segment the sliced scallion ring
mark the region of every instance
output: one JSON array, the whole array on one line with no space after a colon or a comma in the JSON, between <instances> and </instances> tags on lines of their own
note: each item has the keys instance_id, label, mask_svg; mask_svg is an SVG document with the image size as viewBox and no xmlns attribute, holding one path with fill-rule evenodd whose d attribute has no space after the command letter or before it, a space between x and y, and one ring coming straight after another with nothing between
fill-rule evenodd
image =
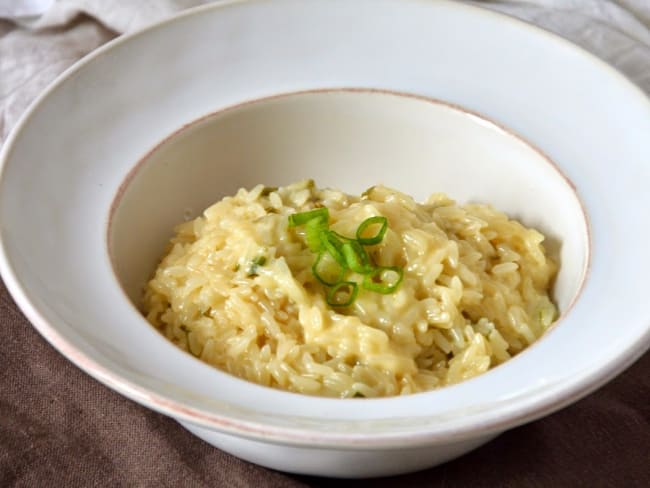
<instances>
[{"instance_id":1,"label":"sliced scallion ring","mask_svg":"<svg viewBox=\"0 0 650 488\"><path fill-rule=\"evenodd\" d=\"M346 262L341 250L343 244L335 232L328 230L324 230L320 235L322 244L324 249L342 266L346 266Z\"/></svg>"},{"instance_id":2,"label":"sliced scallion ring","mask_svg":"<svg viewBox=\"0 0 650 488\"><path fill-rule=\"evenodd\" d=\"M326 207L322 207L308 211L292 214L288 216L288 225L290 228L299 226L305 224L311 220L316 218L324 220L325 223L327 223L329 219L329 212Z\"/></svg>"},{"instance_id":3,"label":"sliced scallion ring","mask_svg":"<svg viewBox=\"0 0 650 488\"><path fill-rule=\"evenodd\" d=\"M371 272L373 268L370 262L370 259L367 253L361 244L358 241L350 240L343 243L341 247L341 251L345 259L346 264L349 269L357 273L364 274Z\"/></svg>"},{"instance_id":4,"label":"sliced scallion ring","mask_svg":"<svg viewBox=\"0 0 650 488\"><path fill-rule=\"evenodd\" d=\"M321 250L312 266L312 272L315 278L322 284L326 286L332 286L336 285L342 281L345 270L330 254Z\"/></svg>"},{"instance_id":5,"label":"sliced scallion ring","mask_svg":"<svg viewBox=\"0 0 650 488\"><path fill-rule=\"evenodd\" d=\"M357 229L356 236L358 242L363 245L374 245L381 242L386 232L388 224L387 218L382 216L374 216L364 220ZM374 227L378 225L379 229L373 234L375 235L368 236L364 234L370 227Z\"/></svg>"},{"instance_id":6,"label":"sliced scallion ring","mask_svg":"<svg viewBox=\"0 0 650 488\"><path fill-rule=\"evenodd\" d=\"M305 229L305 240L308 247L312 252L316 253L320 252L323 246L321 238L322 233L327 230L327 221L317 217L306 222Z\"/></svg>"},{"instance_id":7,"label":"sliced scallion ring","mask_svg":"<svg viewBox=\"0 0 650 488\"><path fill-rule=\"evenodd\" d=\"M400 267L395 266L391 267L376 267L369 273L364 276L363 287L368 290L383 294L389 294L395 291L403 280L403 269Z\"/></svg>"},{"instance_id":8,"label":"sliced scallion ring","mask_svg":"<svg viewBox=\"0 0 650 488\"><path fill-rule=\"evenodd\" d=\"M355 300L358 293L358 287L357 283L349 281L342 281L329 289L326 300L329 305L335 307L343 307L351 305Z\"/></svg>"}]
</instances>

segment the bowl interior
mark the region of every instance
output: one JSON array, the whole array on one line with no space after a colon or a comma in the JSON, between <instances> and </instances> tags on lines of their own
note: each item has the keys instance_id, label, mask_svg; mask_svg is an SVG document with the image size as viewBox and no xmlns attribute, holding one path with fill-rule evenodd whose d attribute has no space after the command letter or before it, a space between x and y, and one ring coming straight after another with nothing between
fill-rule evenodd
<instances>
[{"instance_id":1,"label":"bowl interior","mask_svg":"<svg viewBox=\"0 0 650 488\"><path fill-rule=\"evenodd\" d=\"M112 258L118 278L132 302L139 305L143 287L162 255L175 225L198 214L210 204L242 187L251 188L258 184L280 186L305 178L314 178L318 184L358 194L369 186L381 183L403 191L421 200L434 192L444 192L458 201L488 203L547 235L546 247L561 264L553 290L554 299L563 313L576 296L584 276L588 257L588 235L586 217L573 187L550 160L520 138L477 115L437 101L386 92L336 90L289 94L248 103L215 113L185 127L169 137L149 153L127 177L114 203L109 235Z\"/></svg>"}]
</instances>

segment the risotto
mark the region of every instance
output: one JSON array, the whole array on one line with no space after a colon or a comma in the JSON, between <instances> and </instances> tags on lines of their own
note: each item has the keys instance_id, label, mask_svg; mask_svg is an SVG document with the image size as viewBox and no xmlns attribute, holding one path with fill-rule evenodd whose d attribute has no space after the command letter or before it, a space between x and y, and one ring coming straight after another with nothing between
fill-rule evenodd
<instances>
[{"instance_id":1,"label":"risotto","mask_svg":"<svg viewBox=\"0 0 650 488\"><path fill-rule=\"evenodd\" d=\"M178 346L211 365L254 383L305 394L347 398L401 395L430 390L474 377L505 361L537 340L558 316L548 292L557 267L542 247L544 236L487 205L472 204L460 205L439 192L420 204L401 192L375 185L358 197L330 189L318 189L311 180L279 188L257 187L223 199L205 210L202 216L178 226L167 252L144 291L144 310L148 321Z\"/></svg>"}]
</instances>

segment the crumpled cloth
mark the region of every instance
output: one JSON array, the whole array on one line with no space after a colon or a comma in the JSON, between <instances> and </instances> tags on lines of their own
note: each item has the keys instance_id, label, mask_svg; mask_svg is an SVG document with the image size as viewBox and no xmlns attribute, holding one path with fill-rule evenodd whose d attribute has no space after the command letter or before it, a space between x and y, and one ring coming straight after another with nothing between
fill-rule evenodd
<instances>
[{"instance_id":1,"label":"crumpled cloth","mask_svg":"<svg viewBox=\"0 0 650 488\"><path fill-rule=\"evenodd\" d=\"M279 473L245 462L212 447L187 432L174 421L138 405L101 385L71 364L36 333L0 284L0 467L0 487L140 486L243 487L358 486L359 481L340 481ZM510 431L485 446L455 461L418 473L368 482L371 486L512 487L650 487L650 354L645 355L617 379L578 403L544 419ZM209 0L0 0L0 145L30 102L60 73L84 55L118 35L134 31L181 10ZM488 0L468 2L513 15L559 34L589 50L624 72L633 81L650 94L650 0Z\"/></svg>"}]
</instances>

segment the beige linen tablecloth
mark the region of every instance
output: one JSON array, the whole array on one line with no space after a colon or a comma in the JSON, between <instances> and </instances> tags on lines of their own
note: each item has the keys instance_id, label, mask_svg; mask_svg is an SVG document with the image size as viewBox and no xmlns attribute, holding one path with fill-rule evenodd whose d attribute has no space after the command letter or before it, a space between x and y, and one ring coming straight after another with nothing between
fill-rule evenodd
<instances>
[{"instance_id":1,"label":"beige linen tablecloth","mask_svg":"<svg viewBox=\"0 0 650 488\"><path fill-rule=\"evenodd\" d=\"M139 406L103 386L72 365L37 334L12 301L4 286L0 286L0 487L152 486L233 487L359 486L360 482L321 479L283 474L246 463L216 449L195 438L170 419ZM367 486L514 487L650 487L650 354L646 354L631 368L606 387L559 413L509 432L476 451L444 465L415 474L363 482ZM79 58L121 33L131 32L182 9L205 2L198 0L0 0L0 39L0 145L27 106L50 81ZM515 15L563 35L612 63L650 94L650 0L515 0L471 2Z\"/></svg>"}]
</instances>

